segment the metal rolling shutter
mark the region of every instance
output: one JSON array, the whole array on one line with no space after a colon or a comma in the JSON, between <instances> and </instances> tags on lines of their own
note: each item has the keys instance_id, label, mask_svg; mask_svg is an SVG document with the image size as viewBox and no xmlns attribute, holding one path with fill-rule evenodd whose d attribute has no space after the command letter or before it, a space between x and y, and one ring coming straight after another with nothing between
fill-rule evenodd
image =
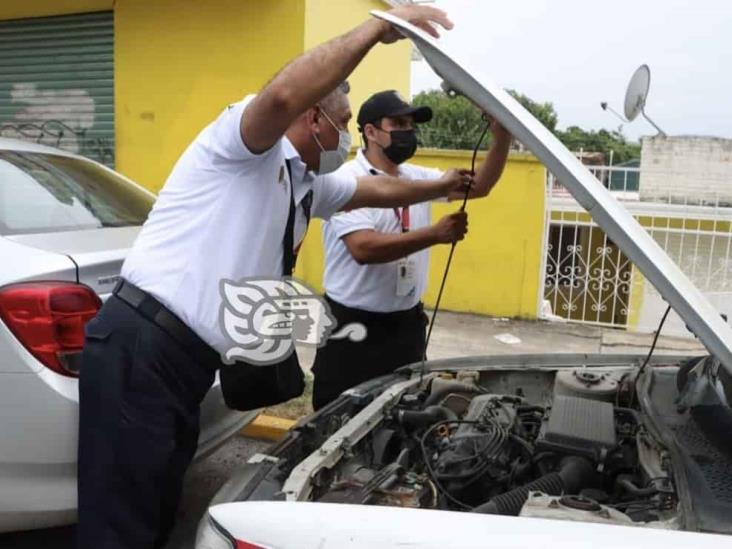
<instances>
[{"instance_id":1,"label":"metal rolling shutter","mask_svg":"<svg viewBox=\"0 0 732 549\"><path fill-rule=\"evenodd\" d=\"M81 14L0 21L0 136L19 138L55 146L93 158L113 167L114 161L113 16L112 11Z\"/></svg>"}]
</instances>

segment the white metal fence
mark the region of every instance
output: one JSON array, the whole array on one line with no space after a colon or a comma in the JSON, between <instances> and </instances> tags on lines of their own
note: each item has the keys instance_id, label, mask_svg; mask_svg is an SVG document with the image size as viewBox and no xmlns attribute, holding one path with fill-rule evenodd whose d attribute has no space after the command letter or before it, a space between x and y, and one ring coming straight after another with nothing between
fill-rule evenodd
<instances>
[{"instance_id":1,"label":"white metal fence","mask_svg":"<svg viewBox=\"0 0 732 549\"><path fill-rule=\"evenodd\" d=\"M546 189L546 215L543 278L542 310L571 321L646 331L655 329L666 305L657 292L553 176L548 173ZM732 315L732 209L715 195L691 196L680 202L656 197L651 201L644 201L638 187L639 168L589 167L598 178L628 209L640 223L701 290L707 294L722 314ZM663 332L678 335L688 335L682 320L671 315Z\"/></svg>"}]
</instances>

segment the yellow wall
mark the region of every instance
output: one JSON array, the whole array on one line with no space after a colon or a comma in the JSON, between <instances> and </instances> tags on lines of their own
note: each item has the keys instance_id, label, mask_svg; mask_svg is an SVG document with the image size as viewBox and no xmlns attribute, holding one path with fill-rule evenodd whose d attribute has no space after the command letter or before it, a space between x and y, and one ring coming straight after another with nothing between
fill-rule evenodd
<instances>
[{"instance_id":1,"label":"yellow wall","mask_svg":"<svg viewBox=\"0 0 732 549\"><path fill-rule=\"evenodd\" d=\"M646 280L638 268L633 268L631 277L627 327L628 331L638 331L638 327L640 322L640 315L643 304L644 296L645 292L644 287Z\"/></svg>"},{"instance_id":2,"label":"yellow wall","mask_svg":"<svg viewBox=\"0 0 732 549\"><path fill-rule=\"evenodd\" d=\"M372 0L327 1L323 0L216 0L205 2L194 0L117 0L115 6L115 86L116 168L154 191L160 189L176 160L199 131L218 114L225 105L257 91L287 62L311 48L348 30L367 18L370 9L384 9L384 2ZM388 49L377 46L351 78L353 105L360 105L361 100L371 93L386 86L386 80L403 91L409 90L409 46L405 43Z\"/></svg>"},{"instance_id":3,"label":"yellow wall","mask_svg":"<svg viewBox=\"0 0 732 549\"><path fill-rule=\"evenodd\" d=\"M355 143L359 143L355 120L360 105L373 93L387 89L397 89L405 98L410 96L410 73L411 43L404 40L398 43L387 45L377 44L358 66L349 78L351 86L350 100L353 113L350 129ZM306 7L305 16L305 50L310 49L326 41L350 30L368 19L370 10L384 10L389 8L382 0L358 0L344 1L322 0L305 0Z\"/></svg>"},{"instance_id":4,"label":"yellow wall","mask_svg":"<svg viewBox=\"0 0 732 549\"><path fill-rule=\"evenodd\" d=\"M258 90L288 61L301 53L304 38L303 17L304 4L298 0L270 2L259 1L221 0L202 2L195 0L117 0L115 11L115 100L117 169L156 192L161 187L178 157L202 128L217 116L226 105Z\"/></svg>"},{"instance_id":5,"label":"yellow wall","mask_svg":"<svg viewBox=\"0 0 732 549\"><path fill-rule=\"evenodd\" d=\"M448 310L480 313L499 316L536 318L540 277L544 212L544 168L535 158L523 155L511 155L502 179L487 199L470 201L468 207L470 229L467 238L457 246L443 296L441 307ZM322 291L323 254L320 222L312 223L299 258L296 275ZM419 164L444 169L452 167L469 167L471 153L460 151L421 150L412 161ZM424 302L429 306L434 304L449 251L449 245L432 248L429 284ZM459 208L459 203L437 204L433 207L433 221Z\"/></svg>"}]
</instances>

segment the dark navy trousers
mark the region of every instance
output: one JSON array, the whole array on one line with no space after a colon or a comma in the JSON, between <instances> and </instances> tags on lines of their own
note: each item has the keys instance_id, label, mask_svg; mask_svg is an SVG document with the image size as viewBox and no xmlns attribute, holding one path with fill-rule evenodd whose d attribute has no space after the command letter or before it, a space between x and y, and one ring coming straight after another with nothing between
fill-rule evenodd
<instances>
[{"instance_id":1,"label":"dark navy trousers","mask_svg":"<svg viewBox=\"0 0 732 549\"><path fill-rule=\"evenodd\" d=\"M362 323L367 329L366 339L360 342L353 342L346 338L337 340L329 339L325 345L317 349L312 371L314 375L313 398L313 408L318 410L337 398L345 390L373 378L385 375L404 365L421 361L425 350L425 332L428 320L425 314L421 303L409 310L386 313L376 313L348 307L333 300L327 294L325 297L337 322L334 332L342 326L354 322Z\"/></svg>"},{"instance_id":2,"label":"dark navy trousers","mask_svg":"<svg viewBox=\"0 0 732 549\"><path fill-rule=\"evenodd\" d=\"M77 548L82 549L135 549L160 548L165 544L173 526L181 492L183 476L195 453L199 430L199 405L214 381L216 365L199 363L182 345L156 324L115 295L103 305L98 315L88 323L79 384L80 410L79 424Z\"/></svg>"}]
</instances>

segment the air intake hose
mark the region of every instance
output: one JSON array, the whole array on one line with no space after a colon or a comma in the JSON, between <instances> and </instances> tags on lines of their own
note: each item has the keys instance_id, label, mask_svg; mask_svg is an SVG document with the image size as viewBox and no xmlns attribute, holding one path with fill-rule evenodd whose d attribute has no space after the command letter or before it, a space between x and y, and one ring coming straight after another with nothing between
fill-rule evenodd
<instances>
[{"instance_id":1,"label":"air intake hose","mask_svg":"<svg viewBox=\"0 0 732 549\"><path fill-rule=\"evenodd\" d=\"M457 421L458 417L452 410L444 406L432 405L421 411L399 410L396 414L396 418L400 424L416 427L425 426L429 426L440 421Z\"/></svg>"},{"instance_id":2,"label":"air intake hose","mask_svg":"<svg viewBox=\"0 0 732 549\"><path fill-rule=\"evenodd\" d=\"M586 459L579 457L568 457L561 461L559 470L545 475L529 483L497 496L486 502L472 509L472 512L487 514L495 514L517 516L527 499L530 492L537 491L550 495L575 494L591 482L594 472L592 464Z\"/></svg>"}]
</instances>

